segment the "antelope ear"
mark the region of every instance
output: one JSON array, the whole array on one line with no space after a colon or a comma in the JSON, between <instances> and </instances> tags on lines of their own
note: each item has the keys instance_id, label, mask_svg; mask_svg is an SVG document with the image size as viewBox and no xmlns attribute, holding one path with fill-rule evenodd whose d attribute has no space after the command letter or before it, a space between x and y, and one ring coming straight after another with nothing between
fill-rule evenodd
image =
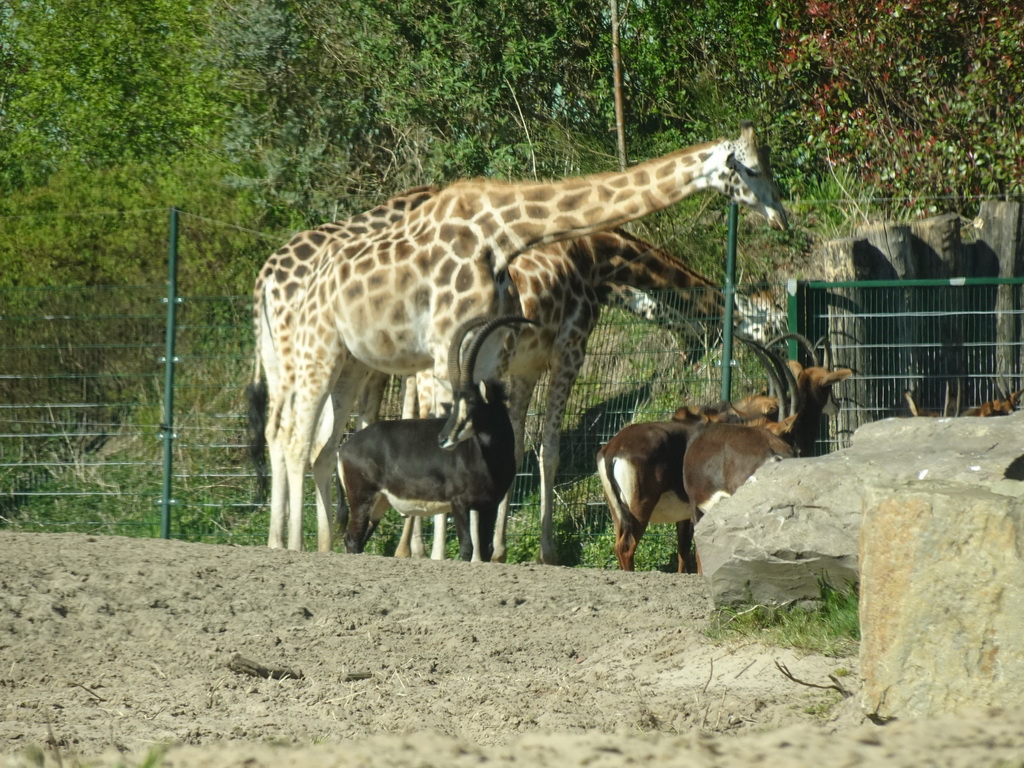
<instances>
[{"instance_id":1,"label":"antelope ear","mask_svg":"<svg viewBox=\"0 0 1024 768\"><path fill-rule=\"evenodd\" d=\"M793 414L781 421L767 425L772 432L779 436L787 434L791 432L799 414Z\"/></svg>"},{"instance_id":2,"label":"antelope ear","mask_svg":"<svg viewBox=\"0 0 1024 768\"><path fill-rule=\"evenodd\" d=\"M830 385L843 381L849 378L853 375L853 371L847 368L843 368L832 372L825 378L825 384Z\"/></svg>"},{"instance_id":3,"label":"antelope ear","mask_svg":"<svg viewBox=\"0 0 1024 768\"><path fill-rule=\"evenodd\" d=\"M485 402L489 402L489 389L486 381L483 380L479 382L478 388L481 396Z\"/></svg>"}]
</instances>

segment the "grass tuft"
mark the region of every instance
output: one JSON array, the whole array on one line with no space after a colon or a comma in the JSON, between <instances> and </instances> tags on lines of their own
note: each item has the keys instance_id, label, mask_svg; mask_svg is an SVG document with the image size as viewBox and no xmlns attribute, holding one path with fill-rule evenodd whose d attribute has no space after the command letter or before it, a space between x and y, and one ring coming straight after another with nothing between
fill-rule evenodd
<instances>
[{"instance_id":1,"label":"grass tuft","mask_svg":"<svg viewBox=\"0 0 1024 768\"><path fill-rule=\"evenodd\" d=\"M777 606L757 604L734 609L723 609L716 616L707 634L714 639L737 637L752 639L774 646L799 649L834 657L848 657L856 654L860 638L857 591L854 585L840 591L823 581L821 585L821 597L818 609L798 606Z\"/></svg>"}]
</instances>

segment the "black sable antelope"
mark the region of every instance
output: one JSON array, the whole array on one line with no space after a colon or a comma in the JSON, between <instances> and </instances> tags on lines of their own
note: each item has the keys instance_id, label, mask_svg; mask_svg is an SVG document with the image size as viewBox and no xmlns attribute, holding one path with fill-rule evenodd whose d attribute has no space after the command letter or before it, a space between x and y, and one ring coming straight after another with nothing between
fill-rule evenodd
<instances>
[{"instance_id":1,"label":"black sable antelope","mask_svg":"<svg viewBox=\"0 0 1024 768\"><path fill-rule=\"evenodd\" d=\"M515 476L515 438L500 381L483 381L475 385L472 377L478 354L486 338L499 327L533 321L517 316L505 316L493 319L479 318L466 322L454 332L448 355L449 379L453 387L453 403L448 417L380 421L350 436L338 452L341 477L350 510L345 549L351 553L360 553L390 504L405 516L450 513L455 519L462 560L490 560L497 509ZM459 361L461 347L469 331L483 325L470 344L462 366Z\"/></svg>"}]
</instances>

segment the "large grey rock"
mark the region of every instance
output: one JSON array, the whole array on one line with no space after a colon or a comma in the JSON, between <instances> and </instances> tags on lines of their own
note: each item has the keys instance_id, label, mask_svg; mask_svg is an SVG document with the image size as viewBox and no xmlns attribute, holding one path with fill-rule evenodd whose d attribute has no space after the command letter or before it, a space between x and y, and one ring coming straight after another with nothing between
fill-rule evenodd
<instances>
[{"instance_id":1,"label":"large grey rock","mask_svg":"<svg viewBox=\"0 0 1024 768\"><path fill-rule=\"evenodd\" d=\"M793 459L765 465L732 497L718 502L695 528L695 540L703 572L717 607L748 603L782 604L819 598L822 577L836 588L857 582L857 539L862 511L859 489L861 478L848 468L850 461L843 451L815 459Z\"/></svg>"},{"instance_id":2,"label":"large grey rock","mask_svg":"<svg viewBox=\"0 0 1024 768\"><path fill-rule=\"evenodd\" d=\"M868 487L860 543L861 580L860 615L862 638L860 656L864 710L880 718L937 716L979 706L999 705L1019 710L1024 704L1024 465L1024 419L1018 416L984 420L985 425L936 425L936 460L921 469L920 477L900 488Z\"/></svg>"},{"instance_id":3,"label":"large grey rock","mask_svg":"<svg viewBox=\"0 0 1024 768\"><path fill-rule=\"evenodd\" d=\"M938 485L952 493L988 489L998 493L1012 493L1024 483L1003 476L1008 466L1024 453L1024 412L996 418L925 419L889 419L862 426L854 435L849 448L820 458L788 460L764 466L733 497L719 502L696 528L695 539L706 579L716 605L725 606L751 601L778 604L819 598L819 578L827 578L837 588L856 580L861 519L868 506L895 494Z\"/></svg>"},{"instance_id":4,"label":"large grey rock","mask_svg":"<svg viewBox=\"0 0 1024 768\"><path fill-rule=\"evenodd\" d=\"M935 716L980 706L1024 706L1024 412L1007 417L887 420L860 427L847 450L817 459L787 461L765 467L731 498L720 502L696 529L696 543L717 606L750 599L781 603L817 597L820 575L835 585L857 578L859 559L861 642L860 662L864 710L880 718Z\"/></svg>"}]
</instances>

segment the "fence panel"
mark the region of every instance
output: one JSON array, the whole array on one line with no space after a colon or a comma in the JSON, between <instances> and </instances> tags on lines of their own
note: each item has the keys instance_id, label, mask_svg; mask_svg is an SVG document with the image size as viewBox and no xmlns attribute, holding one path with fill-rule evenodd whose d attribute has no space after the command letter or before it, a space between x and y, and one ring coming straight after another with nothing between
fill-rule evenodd
<instances>
[{"instance_id":1,"label":"fence panel","mask_svg":"<svg viewBox=\"0 0 1024 768\"><path fill-rule=\"evenodd\" d=\"M162 398L165 309L163 286L5 292L0 301L21 310L0 316L0 380L4 404L0 411L0 525L27 530L69 530L151 536L159 534ZM716 401L721 394L720 321L689 317L676 295L610 303L590 341L587 360L571 395L563 422L556 496L560 550L566 563L612 564L610 520L594 473L596 450L626 423L668 418L681 404ZM266 505L257 499L257 486L247 449L245 388L252 375L251 297L182 296L177 316L171 536L181 538L257 545L265 540L268 521ZM547 381L542 377L527 421L528 452L515 483L510 529L511 557L528 560L536 555L539 506L538 461L535 446L545 408ZM756 363L739 348L733 389L739 396L764 387L764 377ZM375 536L377 552L393 548L399 527L393 520ZM398 382L392 382L382 410L385 419L399 415ZM313 516L310 510L307 532L313 542ZM675 539L665 531L665 547Z\"/></svg>"},{"instance_id":2,"label":"fence panel","mask_svg":"<svg viewBox=\"0 0 1024 768\"><path fill-rule=\"evenodd\" d=\"M125 289L80 288L7 291L0 294L0 324L0 523L28 530L89 530L151 536L159 534L161 452L158 436L161 370L157 362L163 346L165 321L161 287L142 286Z\"/></svg>"},{"instance_id":3,"label":"fence panel","mask_svg":"<svg viewBox=\"0 0 1024 768\"><path fill-rule=\"evenodd\" d=\"M1021 368L1008 362L1019 360L1019 335L1022 322L1021 292L1024 278L961 278L949 280L814 282L801 284L803 326L815 337L826 334L831 341L835 364L852 368L856 374L841 390L841 413L832 438L835 447L847 446L850 435L860 424L889 417L911 415L910 402L920 412L950 416L1022 388Z\"/></svg>"}]
</instances>

